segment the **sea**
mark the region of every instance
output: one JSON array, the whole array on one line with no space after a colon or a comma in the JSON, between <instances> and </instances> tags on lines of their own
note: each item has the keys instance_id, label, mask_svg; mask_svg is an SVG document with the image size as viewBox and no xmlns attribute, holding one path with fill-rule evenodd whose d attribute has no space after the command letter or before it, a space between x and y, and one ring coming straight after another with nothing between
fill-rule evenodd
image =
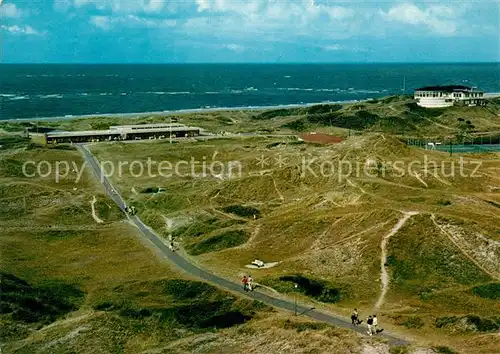
<instances>
[{"instance_id":1,"label":"sea","mask_svg":"<svg viewBox=\"0 0 500 354\"><path fill-rule=\"evenodd\" d=\"M36 64L0 64L0 120L27 118L68 117L91 115L174 111L222 108L249 108L294 105L328 102L358 101L402 93L411 94L415 88L431 85L456 84L477 87L487 92L500 92L500 63L434 64L177 64L155 65L82 65Z\"/></svg>"}]
</instances>

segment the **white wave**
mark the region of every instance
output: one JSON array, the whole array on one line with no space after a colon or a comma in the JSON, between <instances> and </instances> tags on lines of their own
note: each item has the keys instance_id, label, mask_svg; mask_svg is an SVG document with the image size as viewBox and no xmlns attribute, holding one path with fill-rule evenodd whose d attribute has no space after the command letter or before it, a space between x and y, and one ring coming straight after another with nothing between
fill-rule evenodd
<instances>
[{"instance_id":1,"label":"white wave","mask_svg":"<svg viewBox=\"0 0 500 354\"><path fill-rule=\"evenodd\" d=\"M128 94L123 92L121 93L120 94L120 95L125 96Z\"/></svg>"},{"instance_id":2,"label":"white wave","mask_svg":"<svg viewBox=\"0 0 500 354\"><path fill-rule=\"evenodd\" d=\"M233 93L237 93L236 94L244 92L241 90L232 90L229 92Z\"/></svg>"},{"instance_id":3,"label":"white wave","mask_svg":"<svg viewBox=\"0 0 500 354\"><path fill-rule=\"evenodd\" d=\"M278 90L283 91L305 91L310 92L315 90L312 88L302 88L290 87L286 87L284 88L277 88Z\"/></svg>"},{"instance_id":4,"label":"white wave","mask_svg":"<svg viewBox=\"0 0 500 354\"><path fill-rule=\"evenodd\" d=\"M62 94L50 94L46 95L39 95L36 97L44 99L49 98L55 98L59 99L64 97L63 96Z\"/></svg>"},{"instance_id":5,"label":"white wave","mask_svg":"<svg viewBox=\"0 0 500 354\"><path fill-rule=\"evenodd\" d=\"M5 97L7 98L14 97L17 95L13 94L0 94L0 97Z\"/></svg>"},{"instance_id":6,"label":"white wave","mask_svg":"<svg viewBox=\"0 0 500 354\"><path fill-rule=\"evenodd\" d=\"M215 91L209 91L205 92L205 94L219 94L219 92Z\"/></svg>"},{"instance_id":7,"label":"white wave","mask_svg":"<svg viewBox=\"0 0 500 354\"><path fill-rule=\"evenodd\" d=\"M153 92L144 92L148 94L165 95L188 95L193 93L186 91L155 91Z\"/></svg>"},{"instance_id":8,"label":"white wave","mask_svg":"<svg viewBox=\"0 0 500 354\"><path fill-rule=\"evenodd\" d=\"M103 96L108 96L113 94L111 93L101 93L98 95Z\"/></svg>"},{"instance_id":9,"label":"white wave","mask_svg":"<svg viewBox=\"0 0 500 354\"><path fill-rule=\"evenodd\" d=\"M244 91L257 91L259 90L253 87L249 87L244 89L246 90Z\"/></svg>"},{"instance_id":10,"label":"white wave","mask_svg":"<svg viewBox=\"0 0 500 354\"><path fill-rule=\"evenodd\" d=\"M13 97L12 97L8 100L22 100L29 99L29 96L15 96Z\"/></svg>"},{"instance_id":11,"label":"white wave","mask_svg":"<svg viewBox=\"0 0 500 354\"><path fill-rule=\"evenodd\" d=\"M289 75L285 75L284 78L291 78L291 76Z\"/></svg>"},{"instance_id":12,"label":"white wave","mask_svg":"<svg viewBox=\"0 0 500 354\"><path fill-rule=\"evenodd\" d=\"M88 96L88 93L81 93L78 95L83 96Z\"/></svg>"}]
</instances>

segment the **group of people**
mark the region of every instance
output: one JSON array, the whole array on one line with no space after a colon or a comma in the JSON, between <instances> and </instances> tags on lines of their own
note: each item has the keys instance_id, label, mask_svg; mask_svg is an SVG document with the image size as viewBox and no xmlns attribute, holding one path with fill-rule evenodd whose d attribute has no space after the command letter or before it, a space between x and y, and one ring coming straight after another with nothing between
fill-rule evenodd
<instances>
[{"instance_id":1,"label":"group of people","mask_svg":"<svg viewBox=\"0 0 500 354\"><path fill-rule=\"evenodd\" d=\"M379 333L378 326L378 320L376 315L369 315L367 319L367 325L368 329L367 334L371 336L375 334ZM363 321L359 319L359 315L357 309L355 308L351 316L352 325L357 326L359 326Z\"/></svg>"},{"instance_id":2,"label":"group of people","mask_svg":"<svg viewBox=\"0 0 500 354\"><path fill-rule=\"evenodd\" d=\"M253 291L254 289L253 278L249 274L247 278L246 274L245 276L243 276L242 282L244 291Z\"/></svg>"},{"instance_id":3,"label":"group of people","mask_svg":"<svg viewBox=\"0 0 500 354\"><path fill-rule=\"evenodd\" d=\"M126 213L130 214L131 215L135 215L136 213L136 208L134 206L128 207L130 206L125 206L125 209Z\"/></svg>"}]
</instances>

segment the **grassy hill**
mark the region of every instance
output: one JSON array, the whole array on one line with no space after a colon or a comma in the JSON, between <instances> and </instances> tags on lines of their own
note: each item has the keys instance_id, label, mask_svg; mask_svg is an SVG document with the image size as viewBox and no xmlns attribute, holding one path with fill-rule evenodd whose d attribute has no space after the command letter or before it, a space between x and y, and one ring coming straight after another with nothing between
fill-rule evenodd
<instances>
[{"instance_id":1,"label":"grassy hill","mask_svg":"<svg viewBox=\"0 0 500 354\"><path fill-rule=\"evenodd\" d=\"M248 138L174 144L159 142L143 144L102 144L91 147L101 161L168 161L172 164L192 159L201 162L192 169L183 164L174 176L137 176L136 172L127 170L112 179L142 218L161 235L172 233L192 259L220 274L238 281L239 277L250 272L257 282L286 295L294 292L293 282L301 284L298 290L300 301L348 315L353 307L359 308L363 316L376 311L386 327L416 336L426 343L447 345L465 353L490 353L498 344L496 333L500 327L500 309L495 293L500 280L500 193L498 171L500 164L499 154L456 156L408 147L390 135L367 134L351 138L340 144L328 146L298 144L290 139ZM216 160L227 166L236 160L242 165L242 174L202 173L202 161L209 163ZM244 267L256 258L280 264L268 269L250 270ZM381 296L383 287L381 262L387 273L388 281L385 295ZM147 188L162 187L162 192L140 193ZM481 164L474 175L478 160ZM407 212L415 213L404 219Z\"/></svg>"},{"instance_id":2,"label":"grassy hill","mask_svg":"<svg viewBox=\"0 0 500 354\"><path fill-rule=\"evenodd\" d=\"M278 352L286 348L298 352L311 352L323 350L333 353L344 353L346 348L353 351L380 345L362 339L350 331L292 317L287 313L277 312L258 302L243 299L181 274L162 259L146 244L139 242L136 229L130 225L115 205L104 195L99 182L92 178L89 170L81 170L83 162L78 152L72 149L47 149L35 147L24 141L16 141L0 150L0 263L0 351L7 353L135 353L147 351L177 353L237 351ZM54 173L47 174L47 163L53 170L62 160L77 168L56 181ZM32 166L26 170L32 177L24 176L23 166L27 161L43 162L42 178ZM232 208L227 212L240 212L245 209Z\"/></svg>"}]
</instances>

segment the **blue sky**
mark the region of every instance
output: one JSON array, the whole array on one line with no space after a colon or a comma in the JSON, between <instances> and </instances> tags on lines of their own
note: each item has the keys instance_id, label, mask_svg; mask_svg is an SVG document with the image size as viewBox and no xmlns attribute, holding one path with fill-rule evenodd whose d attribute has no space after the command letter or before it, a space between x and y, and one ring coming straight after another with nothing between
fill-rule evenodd
<instances>
[{"instance_id":1,"label":"blue sky","mask_svg":"<svg viewBox=\"0 0 500 354\"><path fill-rule=\"evenodd\" d=\"M67 0L0 0L0 63L165 63L198 62L455 62L500 61L500 3L496 0L454 1L386 1L354 0L348 1L322 0Z\"/></svg>"}]
</instances>

